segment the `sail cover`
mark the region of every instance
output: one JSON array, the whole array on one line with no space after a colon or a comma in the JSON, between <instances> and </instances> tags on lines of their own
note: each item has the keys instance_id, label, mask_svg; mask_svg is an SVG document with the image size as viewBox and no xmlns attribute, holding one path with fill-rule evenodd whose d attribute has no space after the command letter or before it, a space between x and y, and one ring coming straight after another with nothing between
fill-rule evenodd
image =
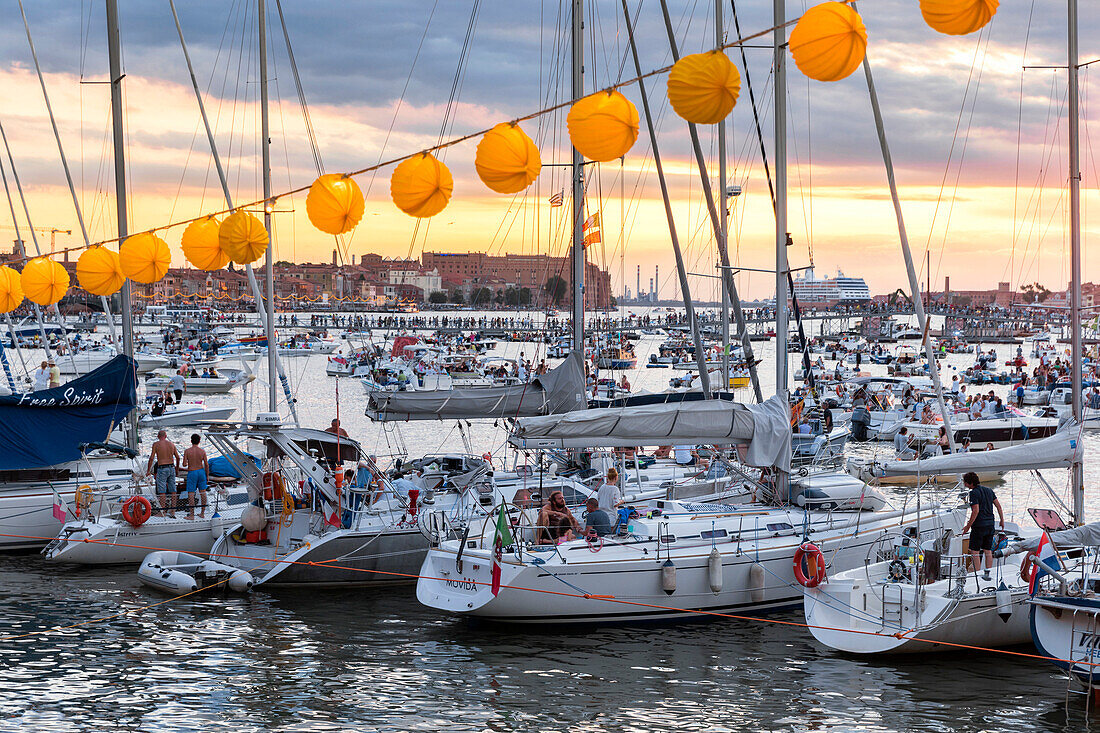
<instances>
[{"instance_id":1,"label":"sail cover","mask_svg":"<svg viewBox=\"0 0 1100 733\"><path fill-rule=\"evenodd\" d=\"M990 451L976 451L943 455L919 460L892 460L875 465L874 476L905 476L965 473L969 471L983 472L1064 468L1068 468L1076 455L1080 457L1082 446L1077 428L1071 425L1052 436Z\"/></svg>"},{"instance_id":2,"label":"sail cover","mask_svg":"<svg viewBox=\"0 0 1100 733\"><path fill-rule=\"evenodd\" d=\"M790 466L791 436L788 405L782 397L775 396L760 405L749 405L720 400L581 410L561 415L527 418L519 421L509 442L522 449L676 445L739 445L748 447L743 462L758 467L774 466L787 471Z\"/></svg>"},{"instance_id":3,"label":"sail cover","mask_svg":"<svg viewBox=\"0 0 1100 733\"><path fill-rule=\"evenodd\" d=\"M120 354L100 367L79 378L55 388L22 394L0 396L0 471L45 467L80 459L80 444L105 441L114 427L136 407L136 365L133 359Z\"/></svg>"},{"instance_id":4,"label":"sail cover","mask_svg":"<svg viewBox=\"0 0 1100 733\"><path fill-rule=\"evenodd\" d=\"M1094 522L1075 527L1048 533L1051 540L1058 549L1065 549L1075 547L1093 547L1100 546L1100 522ZM996 556L1009 555L1025 551L1033 552L1037 549L1042 536L1036 536L1019 541L1010 543Z\"/></svg>"},{"instance_id":5,"label":"sail cover","mask_svg":"<svg viewBox=\"0 0 1100 733\"><path fill-rule=\"evenodd\" d=\"M579 358L571 354L563 363L546 374L534 378L526 384L507 386L395 392L379 391L370 394L365 414L375 420L384 421L431 420L521 417L559 413L586 407L584 374Z\"/></svg>"}]
</instances>

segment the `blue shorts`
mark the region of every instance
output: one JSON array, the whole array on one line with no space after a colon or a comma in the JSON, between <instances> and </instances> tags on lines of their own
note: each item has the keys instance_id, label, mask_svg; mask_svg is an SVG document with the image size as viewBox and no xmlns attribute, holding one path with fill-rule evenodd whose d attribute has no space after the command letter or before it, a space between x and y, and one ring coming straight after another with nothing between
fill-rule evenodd
<instances>
[{"instance_id":1,"label":"blue shorts","mask_svg":"<svg viewBox=\"0 0 1100 733\"><path fill-rule=\"evenodd\" d=\"M184 494L189 493L193 494L199 491L207 491L207 476L204 468L187 472Z\"/></svg>"},{"instance_id":2,"label":"blue shorts","mask_svg":"<svg viewBox=\"0 0 1100 733\"><path fill-rule=\"evenodd\" d=\"M175 466L171 464L167 465L158 465L154 472L156 491L157 494L172 494L176 493Z\"/></svg>"}]
</instances>

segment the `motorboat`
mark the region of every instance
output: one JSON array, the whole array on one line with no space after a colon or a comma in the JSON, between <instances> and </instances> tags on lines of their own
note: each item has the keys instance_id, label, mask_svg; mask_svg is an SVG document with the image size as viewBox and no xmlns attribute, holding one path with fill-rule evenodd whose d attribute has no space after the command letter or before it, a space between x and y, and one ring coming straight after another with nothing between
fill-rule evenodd
<instances>
[{"instance_id":1,"label":"motorboat","mask_svg":"<svg viewBox=\"0 0 1100 733\"><path fill-rule=\"evenodd\" d=\"M869 552L863 566L832 574L805 591L804 607L809 628L817 640L833 649L862 654L957 650L959 645L984 648L1026 643L1031 635L1028 608L1030 577L1018 563L1005 561L1004 556L1028 545L1018 525L1005 521L991 574L980 575L971 562L969 536L962 533L963 525L946 525L940 534L921 527L894 532ZM943 491L953 491L963 473L970 471L980 473L1067 468L1081 455L1081 445L1074 430L1067 429L1045 440L987 452L961 453L911 461L891 461L878 465L875 475L933 477L951 475L954 480Z\"/></svg>"},{"instance_id":2,"label":"motorboat","mask_svg":"<svg viewBox=\"0 0 1100 733\"><path fill-rule=\"evenodd\" d=\"M243 488L219 484L212 475L206 506L173 506L173 516L160 511L151 481L143 481L135 493L110 495L81 517L65 523L55 539L44 548L43 555L50 561L91 565L138 563L153 549L198 553L205 553L226 527L238 522L249 498ZM150 516L132 517L143 506ZM184 512L192 512L194 516L189 520Z\"/></svg>"},{"instance_id":3,"label":"motorboat","mask_svg":"<svg viewBox=\"0 0 1100 733\"><path fill-rule=\"evenodd\" d=\"M106 364L117 355L116 351L109 347L91 349L56 355L55 361L61 373L65 375L79 375L86 374ZM134 354L138 374L145 374L157 369L165 367L169 364L169 359L165 356L157 354L139 352Z\"/></svg>"},{"instance_id":4,"label":"motorboat","mask_svg":"<svg viewBox=\"0 0 1100 733\"><path fill-rule=\"evenodd\" d=\"M64 521L97 510L92 503L131 492L134 476L144 472L132 450L101 441L136 407L136 362L120 355L105 365L58 388L0 397L0 428L4 433L4 451L0 452L0 550L33 549L42 547L59 532Z\"/></svg>"},{"instance_id":5,"label":"motorboat","mask_svg":"<svg viewBox=\"0 0 1100 733\"><path fill-rule=\"evenodd\" d=\"M1093 522L1075 527L1050 531L1039 538L1009 545L1002 554L1026 553L1024 563L1034 569L1033 594L1029 601L1030 607L1029 617L1031 637L1039 653L1065 672L1079 686L1075 691L1090 693L1100 685L1100 666L1096 666L1097 652L1100 647L1100 523Z\"/></svg>"},{"instance_id":6,"label":"motorboat","mask_svg":"<svg viewBox=\"0 0 1100 733\"><path fill-rule=\"evenodd\" d=\"M185 393L208 394L226 394L236 387L254 380L255 376L245 369L230 368L222 367L213 371L213 376L185 376ZM155 374L146 379L145 383L147 392L161 392L170 388L171 375Z\"/></svg>"},{"instance_id":7,"label":"motorboat","mask_svg":"<svg viewBox=\"0 0 1100 733\"><path fill-rule=\"evenodd\" d=\"M831 648L854 654L904 653L938 651L958 651L959 646L999 647L1025 643L1030 639L1027 580L1021 577L1018 563L997 562L988 580L968 565L971 561L966 545L969 536L960 536L961 524L951 524L928 531L909 526L908 532L892 533L870 547L862 566L838 572L814 587L805 589L804 604L807 625L816 640ZM1018 536L1019 527L1008 522L1004 529L1012 537ZM952 518L961 523L966 517L961 512Z\"/></svg>"},{"instance_id":8,"label":"motorboat","mask_svg":"<svg viewBox=\"0 0 1100 733\"><path fill-rule=\"evenodd\" d=\"M189 400L185 402L168 404L158 397L154 400L152 404L142 412L138 422L141 427L158 428L189 426L212 420L229 420L236 411L235 407L214 407L206 405L203 400Z\"/></svg>"}]
</instances>

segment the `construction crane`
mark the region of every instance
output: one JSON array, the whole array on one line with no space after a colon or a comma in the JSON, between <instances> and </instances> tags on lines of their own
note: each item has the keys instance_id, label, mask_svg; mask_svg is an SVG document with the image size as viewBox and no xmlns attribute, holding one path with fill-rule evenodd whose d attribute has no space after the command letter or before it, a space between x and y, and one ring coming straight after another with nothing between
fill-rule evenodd
<instances>
[{"instance_id":1,"label":"construction crane","mask_svg":"<svg viewBox=\"0 0 1100 733\"><path fill-rule=\"evenodd\" d=\"M54 253L56 249L56 234L61 233L61 234L72 235L72 229L66 230L57 228L43 227L33 227L33 231L50 234L50 254ZM0 225L0 228L12 230L17 229L12 225ZM66 251L66 261L68 258L68 254Z\"/></svg>"}]
</instances>

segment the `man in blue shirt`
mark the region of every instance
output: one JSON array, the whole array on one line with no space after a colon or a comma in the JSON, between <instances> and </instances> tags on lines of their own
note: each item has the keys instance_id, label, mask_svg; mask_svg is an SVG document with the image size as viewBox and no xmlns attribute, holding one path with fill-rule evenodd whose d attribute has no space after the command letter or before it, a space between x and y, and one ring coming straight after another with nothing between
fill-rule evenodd
<instances>
[{"instance_id":1,"label":"man in blue shirt","mask_svg":"<svg viewBox=\"0 0 1100 733\"><path fill-rule=\"evenodd\" d=\"M599 536L610 534L612 529L609 517L606 512L600 509L598 499L591 497L586 500L586 512L584 516L585 526L585 533L589 534L594 531Z\"/></svg>"}]
</instances>

